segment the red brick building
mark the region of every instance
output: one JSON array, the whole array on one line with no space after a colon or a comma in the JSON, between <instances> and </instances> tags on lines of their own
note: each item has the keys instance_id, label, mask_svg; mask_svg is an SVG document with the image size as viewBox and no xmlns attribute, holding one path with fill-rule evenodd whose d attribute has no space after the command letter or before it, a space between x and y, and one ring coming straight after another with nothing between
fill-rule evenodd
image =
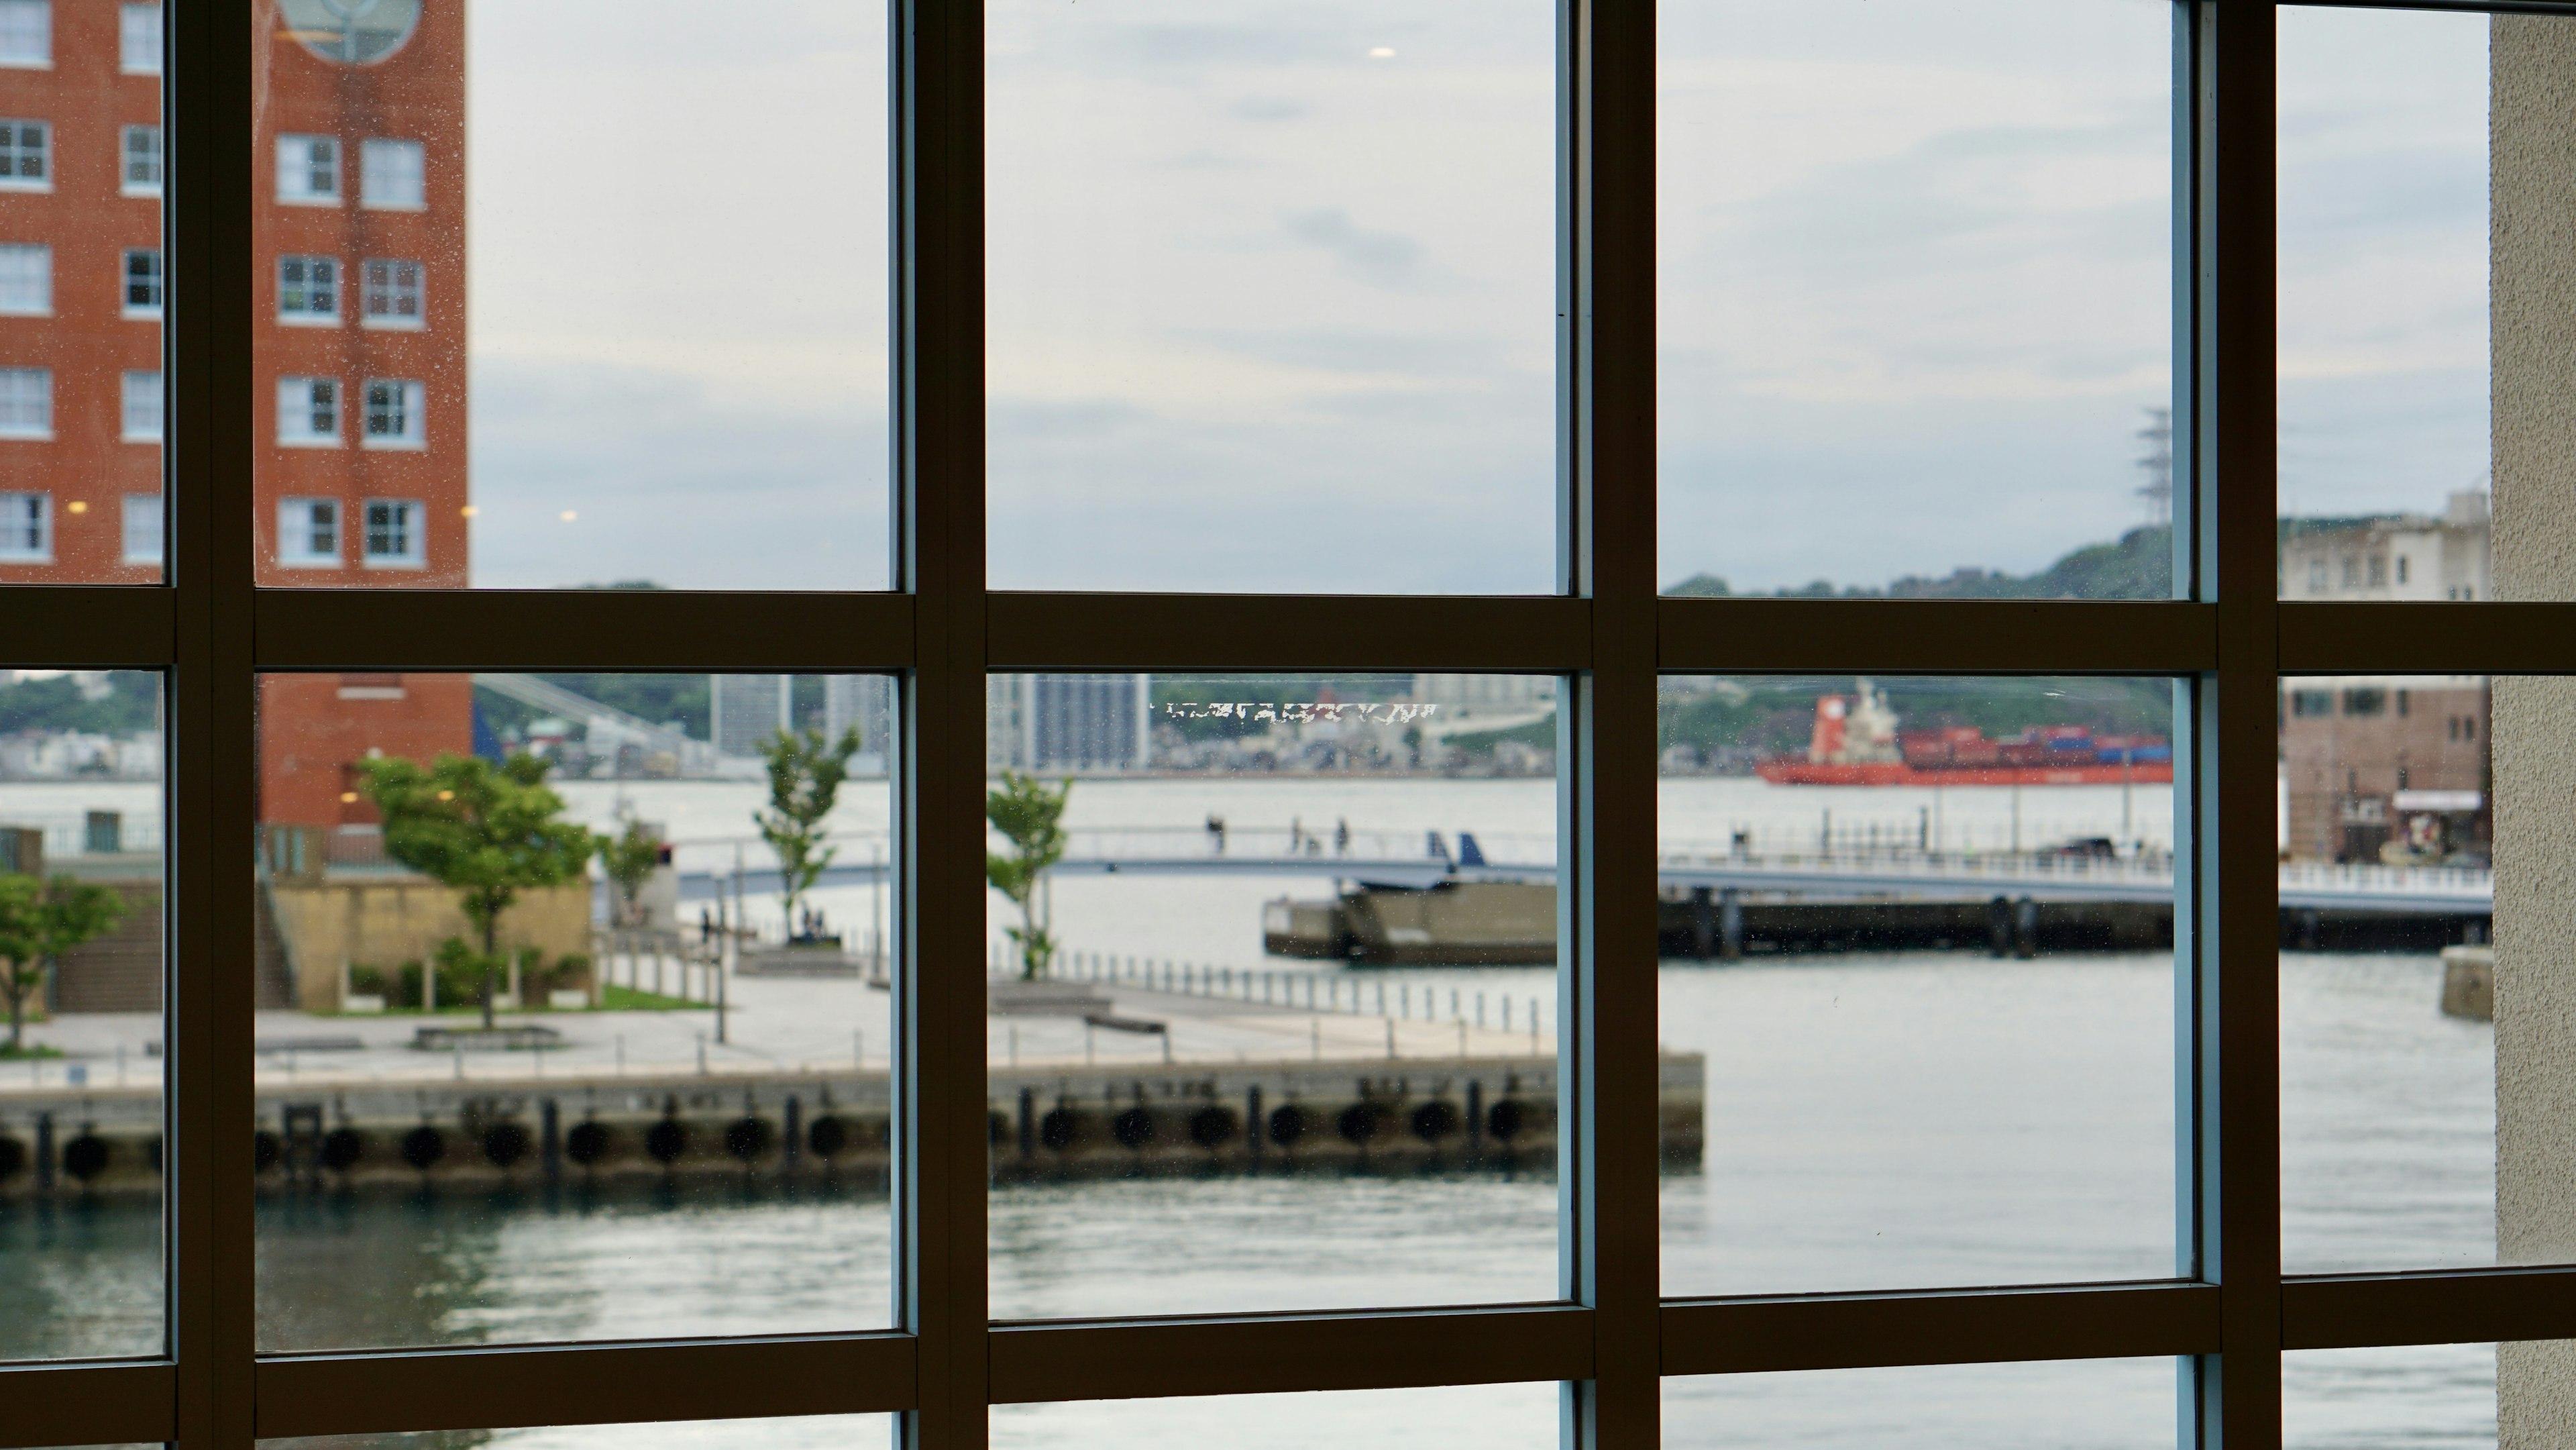
<instances>
[{"instance_id":1,"label":"red brick building","mask_svg":"<svg viewBox=\"0 0 2576 1450\"><path fill-rule=\"evenodd\" d=\"M2488 773L2490 693L2484 676L2391 677L2298 677L2284 682L2279 713L2284 853L2292 859L2367 863L2484 858L2492 836Z\"/></svg>"},{"instance_id":2,"label":"red brick building","mask_svg":"<svg viewBox=\"0 0 2576 1450\"><path fill-rule=\"evenodd\" d=\"M463 3L453 0L257 0L260 53L254 295L265 322L256 349L258 582L264 586L463 587L468 583ZM157 0L0 0L0 582L155 583L161 572L162 14ZM470 748L471 684L464 677L270 679L262 689L263 815L274 822L342 824L345 770L370 749L420 756Z\"/></svg>"}]
</instances>

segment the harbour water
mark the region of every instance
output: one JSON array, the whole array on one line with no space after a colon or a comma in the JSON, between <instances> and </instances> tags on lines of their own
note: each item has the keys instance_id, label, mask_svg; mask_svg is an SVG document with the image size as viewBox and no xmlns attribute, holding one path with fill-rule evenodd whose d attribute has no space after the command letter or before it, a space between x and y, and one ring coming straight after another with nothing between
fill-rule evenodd
<instances>
[{"instance_id":1,"label":"harbour water","mask_svg":"<svg viewBox=\"0 0 2576 1450\"><path fill-rule=\"evenodd\" d=\"M2160 956L2074 956L2014 962L1968 951L1663 964L1660 974L1666 1044L1707 1055L1708 1149L1702 1168L1667 1176L1663 1208L1666 1291L1702 1295L2161 1277L2174 1273L2173 964ZM355 1342L458 1343L865 1328L888 1322L890 1244L882 1187L853 1184L426 1199L398 1194L268 1202L261 1223L264 1340L281 1349ZM992 1216L994 1314L1003 1318L1532 1300L1556 1294L1557 1187L1548 1177L1436 1172L1054 1182L997 1189ZM2492 1028L2439 1016L2434 958L2288 955L2283 959L2285 1252L2294 1270L2418 1267L2492 1261ZM2175 1367L2163 1361L1679 1380L1667 1387L1669 1443L1777 1446L2171 1446ZM1190 830L1205 823L1454 832L1544 843L1555 828L1551 781L1219 779L1078 783L1068 824ZM0 1357L77 1355L148 1332L157 1315L157 1225L150 1207L110 1201L0 1206ZM2492 1445L2492 1355L2475 1348L2294 1358L2288 1374L2294 1445ZM1072 947L1193 963L1313 970L1259 959L1259 903L1329 889L1323 878L1090 877L1055 884L1055 927ZM1930 792L1784 790L1738 779L1666 781L1666 841L1724 842L1737 829L1795 833L1828 807L1845 820L1923 821ZM606 826L621 797L703 855L727 860L757 798L757 784L570 782L575 812ZM2088 787L2022 793L2022 828L2034 837L2169 840L2170 792ZM997 1411L998 1444L1122 1444L1196 1423L1183 1404ZM1461 1444L1552 1443L1551 1389L1519 1386L1412 1401ZM1305 1396L1275 1441L1219 1407L1231 1443L1383 1442L1415 1412L1373 1396ZM1555 1032L1552 973L1516 968L1372 973L1413 993L1542 999ZM1942 830L2011 829L2005 792L1948 791ZM853 783L841 823L856 834L882 830L883 792ZM28 798L83 787L0 786L0 817L77 802ZM731 1444L709 1427L672 1427L617 1444ZM868 920L869 892L847 887L824 904L843 926ZM511 1444L586 1446L585 1432L513 1432ZM815 1422L810 1443L848 1443L849 1424ZM808 1444L806 1431L775 1425L759 1444ZM850 985L852 1016L884 1010Z\"/></svg>"}]
</instances>

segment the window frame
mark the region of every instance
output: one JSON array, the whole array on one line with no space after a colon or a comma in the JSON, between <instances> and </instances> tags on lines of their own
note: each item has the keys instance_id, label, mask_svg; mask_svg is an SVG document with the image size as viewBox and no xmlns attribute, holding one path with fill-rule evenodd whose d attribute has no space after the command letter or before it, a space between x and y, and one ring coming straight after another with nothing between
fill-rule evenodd
<instances>
[{"instance_id":1,"label":"window frame","mask_svg":"<svg viewBox=\"0 0 2576 1450\"><path fill-rule=\"evenodd\" d=\"M126 320L162 320L166 303L167 279L162 248L123 248L120 253L119 295L120 315ZM138 285L150 296L147 302L135 301ZM141 273L137 269L138 261L144 264Z\"/></svg>"},{"instance_id":2,"label":"window frame","mask_svg":"<svg viewBox=\"0 0 2576 1450\"><path fill-rule=\"evenodd\" d=\"M165 160L163 128L157 124L134 123L121 126L119 130L119 191L121 196L157 198L162 197ZM148 156L151 178L147 181L137 181L133 174L138 157ZM141 137L149 137L149 147L139 152L134 142Z\"/></svg>"},{"instance_id":3,"label":"window frame","mask_svg":"<svg viewBox=\"0 0 2576 1450\"><path fill-rule=\"evenodd\" d=\"M0 192L51 193L55 171L53 151L54 128L48 120L28 117L0 118L0 157L6 157L10 170L0 176ZM30 150L37 158L43 174L31 177L19 174ZM25 128L33 128L38 139L32 149L24 144Z\"/></svg>"},{"instance_id":4,"label":"window frame","mask_svg":"<svg viewBox=\"0 0 2576 1450\"><path fill-rule=\"evenodd\" d=\"M23 306L0 304L0 316L50 317L53 313L53 286L52 247L46 243L0 243L0 256L37 258L41 261L36 285L42 296Z\"/></svg>"},{"instance_id":5,"label":"window frame","mask_svg":"<svg viewBox=\"0 0 2576 1450\"><path fill-rule=\"evenodd\" d=\"M344 325L345 272L336 256L300 253L281 253L270 270L275 286L275 319L280 326L334 328ZM331 308L326 313L309 307L291 311L287 305L290 292L287 270L293 264L301 264L307 276L298 286L301 295L309 300L316 291L327 288L331 299ZM329 267L331 276L327 283L317 283L311 275L317 263Z\"/></svg>"},{"instance_id":6,"label":"window frame","mask_svg":"<svg viewBox=\"0 0 2576 1450\"><path fill-rule=\"evenodd\" d=\"M53 18L50 0L7 0L11 7L28 7L41 15L44 34L41 57L9 57L0 54L0 69L31 70L50 70L53 65Z\"/></svg>"},{"instance_id":7,"label":"window frame","mask_svg":"<svg viewBox=\"0 0 2576 1450\"><path fill-rule=\"evenodd\" d=\"M369 210L421 211L426 209L427 164L424 143L418 140L396 137L367 137L361 141L361 167L360 206ZM406 155L411 161L406 178L417 195L406 199L381 198L376 195L377 156Z\"/></svg>"},{"instance_id":8,"label":"window frame","mask_svg":"<svg viewBox=\"0 0 2576 1450\"><path fill-rule=\"evenodd\" d=\"M362 328L391 331L418 331L427 329L425 263L411 258L371 257L361 259L359 323ZM408 317L390 312L380 316L374 309L380 297L392 305L409 299L413 310ZM380 288L376 280L380 268L387 279ZM400 280L405 269L409 271L408 287Z\"/></svg>"},{"instance_id":9,"label":"window frame","mask_svg":"<svg viewBox=\"0 0 2576 1450\"><path fill-rule=\"evenodd\" d=\"M2273 763L2283 673L2576 673L2576 604L2483 604L2477 631L2421 602L2280 601L2275 529L2275 10L2187 0L2176 7L2176 512L2190 533L2183 599L2132 603L1663 599L1654 592L1654 4L1559 0L1560 592L1530 599L992 592L984 563L983 18L975 5L894 3L896 586L889 594L261 590L255 508L262 384L240 367L260 323L249 196L278 194L255 142L256 46L225 7L178 6L167 15L169 52L193 59L188 86L163 81L169 155L190 158L169 212L168 585L19 587L16 666L163 670L168 702L169 1354L135 1361L11 1366L24 1393L0 1446L152 1441L246 1450L260 1437L896 1410L907 1446L980 1447L993 1402L1557 1379L1570 1446L1660 1447L1660 1375L2131 1355L2181 1357L2185 1443L2277 1447L2284 1349L2576 1336L2576 1267L2284 1278L2279 1254L2278 918ZM354 669L753 670L898 675L905 755L898 785L898 1328L800 1337L266 1356L256 1352L252 1174L239 1136L252 1111L253 1011L203 964L208 943L249 943L255 923L234 847L250 831L258 674ZM920 966L983 956L982 708L989 671L1521 670L1560 674L1564 1040L1561 1301L1476 1308L992 1324L986 1301L984 1026L980 978ZM1653 974L1619 965L1654 959L1656 690L1660 673L2162 674L2189 682L2179 756L2193 773L2175 933L2189 990L2178 1018L2182 1262L2168 1282L1752 1298L1663 1298L1657 1244ZM2553 0L2484 7L2576 15ZM2218 116L2257 139L2219 146Z\"/></svg>"}]
</instances>

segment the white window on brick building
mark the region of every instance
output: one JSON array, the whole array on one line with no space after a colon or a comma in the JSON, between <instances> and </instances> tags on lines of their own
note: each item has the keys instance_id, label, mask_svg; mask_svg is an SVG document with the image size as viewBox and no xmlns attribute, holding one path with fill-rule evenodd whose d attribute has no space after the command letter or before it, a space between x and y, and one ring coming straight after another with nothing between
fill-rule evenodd
<instances>
[{"instance_id":1,"label":"white window on brick building","mask_svg":"<svg viewBox=\"0 0 2576 1450\"><path fill-rule=\"evenodd\" d=\"M281 322L296 325L337 325L340 318L337 260L329 257L303 256L282 256L278 265L278 315Z\"/></svg>"},{"instance_id":2,"label":"white window on brick building","mask_svg":"<svg viewBox=\"0 0 2576 1450\"><path fill-rule=\"evenodd\" d=\"M47 191L51 189L50 128L45 122L25 119L0 119L0 190Z\"/></svg>"},{"instance_id":3,"label":"white window on brick building","mask_svg":"<svg viewBox=\"0 0 2576 1450\"><path fill-rule=\"evenodd\" d=\"M341 198L339 166L339 143L335 137L310 135L281 135L277 142L277 197L280 202L304 205L337 205Z\"/></svg>"},{"instance_id":4,"label":"white window on brick building","mask_svg":"<svg viewBox=\"0 0 2576 1450\"><path fill-rule=\"evenodd\" d=\"M277 562L288 567L339 567L342 563L340 539L341 504L336 500L316 498L286 498L279 504Z\"/></svg>"},{"instance_id":5,"label":"white window on brick building","mask_svg":"<svg viewBox=\"0 0 2576 1450\"><path fill-rule=\"evenodd\" d=\"M332 447L340 444L340 381L330 378L290 376L278 380L278 442L283 447Z\"/></svg>"},{"instance_id":6,"label":"white window on brick building","mask_svg":"<svg viewBox=\"0 0 2576 1450\"><path fill-rule=\"evenodd\" d=\"M369 379L364 383L364 425L363 446L371 448L419 448L425 446L424 385L417 380Z\"/></svg>"},{"instance_id":7,"label":"white window on brick building","mask_svg":"<svg viewBox=\"0 0 2576 1450\"><path fill-rule=\"evenodd\" d=\"M51 9L49 0L0 0L0 66L19 68L42 68L51 66Z\"/></svg>"},{"instance_id":8,"label":"white window on brick building","mask_svg":"<svg viewBox=\"0 0 2576 1450\"><path fill-rule=\"evenodd\" d=\"M159 318L163 309L164 285L162 255L158 249L129 249L123 252L121 298L123 315L128 318Z\"/></svg>"},{"instance_id":9,"label":"white window on brick building","mask_svg":"<svg viewBox=\"0 0 2576 1450\"><path fill-rule=\"evenodd\" d=\"M122 501L123 562L129 565L160 565L163 560L164 538L164 517L161 494L126 494Z\"/></svg>"},{"instance_id":10,"label":"white window on brick building","mask_svg":"<svg viewBox=\"0 0 2576 1450\"><path fill-rule=\"evenodd\" d=\"M25 316L50 314L52 301L51 248L43 244L0 244L0 314Z\"/></svg>"},{"instance_id":11,"label":"white window on brick building","mask_svg":"<svg viewBox=\"0 0 2576 1450\"><path fill-rule=\"evenodd\" d=\"M370 208L419 209L425 205L425 164L423 144L415 140L369 139L362 144L362 205Z\"/></svg>"},{"instance_id":12,"label":"white window on brick building","mask_svg":"<svg viewBox=\"0 0 2576 1450\"><path fill-rule=\"evenodd\" d=\"M156 443L162 441L164 433L164 402L162 372L156 371L127 371L122 376L122 438L127 442Z\"/></svg>"},{"instance_id":13,"label":"white window on brick building","mask_svg":"<svg viewBox=\"0 0 2576 1450\"><path fill-rule=\"evenodd\" d=\"M40 492L0 492L0 562L42 563L51 562L51 502L49 494Z\"/></svg>"},{"instance_id":14,"label":"white window on brick building","mask_svg":"<svg viewBox=\"0 0 2576 1450\"><path fill-rule=\"evenodd\" d=\"M377 500L364 503L364 563L370 567L420 567L425 561L425 543L421 531L426 507L418 500Z\"/></svg>"},{"instance_id":15,"label":"white window on brick building","mask_svg":"<svg viewBox=\"0 0 2576 1450\"><path fill-rule=\"evenodd\" d=\"M159 74L162 69L163 45L163 10L157 0L150 3L126 3L120 6L120 69L128 74Z\"/></svg>"},{"instance_id":16,"label":"white window on brick building","mask_svg":"<svg viewBox=\"0 0 2576 1450\"><path fill-rule=\"evenodd\" d=\"M163 134L158 125L130 125L122 128L121 150L122 164L120 191L130 196L159 196L163 188Z\"/></svg>"},{"instance_id":17,"label":"white window on brick building","mask_svg":"<svg viewBox=\"0 0 2576 1450\"><path fill-rule=\"evenodd\" d=\"M363 325L371 327L416 329L424 326L422 263L404 259L367 259L363 265Z\"/></svg>"},{"instance_id":18,"label":"white window on brick building","mask_svg":"<svg viewBox=\"0 0 2576 1450\"><path fill-rule=\"evenodd\" d=\"M51 370L40 368L0 368L0 438L45 439L52 437Z\"/></svg>"}]
</instances>

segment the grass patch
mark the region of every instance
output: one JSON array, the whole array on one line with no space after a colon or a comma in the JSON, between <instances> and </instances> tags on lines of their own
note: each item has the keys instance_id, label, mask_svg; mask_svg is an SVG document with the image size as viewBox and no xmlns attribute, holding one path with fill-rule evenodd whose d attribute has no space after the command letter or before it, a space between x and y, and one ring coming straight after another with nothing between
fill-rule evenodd
<instances>
[{"instance_id":1,"label":"grass patch","mask_svg":"<svg viewBox=\"0 0 2576 1450\"><path fill-rule=\"evenodd\" d=\"M657 1011L712 1010L712 1004L693 1001L614 984L606 984L601 987L599 1010Z\"/></svg>"},{"instance_id":2,"label":"grass patch","mask_svg":"<svg viewBox=\"0 0 2576 1450\"><path fill-rule=\"evenodd\" d=\"M0 1061L58 1060L66 1055L58 1048L46 1045L12 1046L0 1043Z\"/></svg>"}]
</instances>

